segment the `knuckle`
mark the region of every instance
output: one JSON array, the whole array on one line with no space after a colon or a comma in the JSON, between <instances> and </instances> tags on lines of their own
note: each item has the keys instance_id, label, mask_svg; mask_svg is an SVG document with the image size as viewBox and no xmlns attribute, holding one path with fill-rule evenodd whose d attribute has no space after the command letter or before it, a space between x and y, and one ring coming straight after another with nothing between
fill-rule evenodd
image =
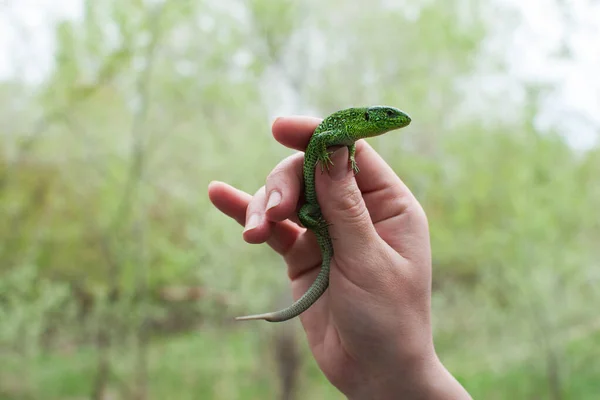
<instances>
[{"instance_id":1,"label":"knuckle","mask_svg":"<svg viewBox=\"0 0 600 400\"><path fill-rule=\"evenodd\" d=\"M255 193L248 204L247 209L247 213L249 214L254 211L260 210L261 209L261 205L264 201L265 195L265 186L261 186Z\"/></svg>"},{"instance_id":2,"label":"knuckle","mask_svg":"<svg viewBox=\"0 0 600 400\"><path fill-rule=\"evenodd\" d=\"M263 185L255 192L251 201L262 195L264 195L265 191L265 186Z\"/></svg>"},{"instance_id":3,"label":"knuckle","mask_svg":"<svg viewBox=\"0 0 600 400\"><path fill-rule=\"evenodd\" d=\"M428 228L429 224L428 218L426 213L424 209L420 203L415 199L411 203L407 208L407 212L412 215L416 222Z\"/></svg>"},{"instance_id":4,"label":"knuckle","mask_svg":"<svg viewBox=\"0 0 600 400\"><path fill-rule=\"evenodd\" d=\"M348 187L341 191L339 196L337 199L336 211L343 215L346 220L360 222L364 221L367 218L369 218L368 212L360 191L352 187Z\"/></svg>"},{"instance_id":5,"label":"knuckle","mask_svg":"<svg viewBox=\"0 0 600 400\"><path fill-rule=\"evenodd\" d=\"M302 157L298 157L303 154L295 154L284 159L278 164L273 169L267 176L266 181L266 185L269 191L275 188L280 188L292 179L297 177L301 173L301 167ZM299 164L300 168L297 168Z\"/></svg>"},{"instance_id":6,"label":"knuckle","mask_svg":"<svg viewBox=\"0 0 600 400\"><path fill-rule=\"evenodd\" d=\"M284 182L286 176L285 169L279 164L267 175L266 182L267 186L271 189L275 186L280 185L283 180Z\"/></svg>"},{"instance_id":7,"label":"knuckle","mask_svg":"<svg viewBox=\"0 0 600 400\"><path fill-rule=\"evenodd\" d=\"M377 203L387 204L390 215L407 215L416 222L426 224L428 223L426 214L420 202L416 198L415 196L410 193L402 193L400 194L392 187L382 191L381 195L377 198Z\"/></svg>"},{"instance_id":8,"label":"knuckle","mask_svg":"<svg viewBox=\"0 0 600 400\"><path fill-rule=\"evenodd\" d=\"M410 193L410 194L397 198L397 202L399 206L401 213L409 215L417 222L428 224L428 219L426 213L422 205L414 195Z\"/></svg>"}]
</instances>

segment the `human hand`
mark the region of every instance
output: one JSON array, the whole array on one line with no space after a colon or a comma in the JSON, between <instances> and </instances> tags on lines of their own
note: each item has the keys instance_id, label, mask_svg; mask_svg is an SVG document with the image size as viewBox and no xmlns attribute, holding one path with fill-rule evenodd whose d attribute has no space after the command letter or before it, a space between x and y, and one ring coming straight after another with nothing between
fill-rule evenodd
<instances>
[{"instance_id":1,"label":"human hand","mask_svg":"<svg viewBox=\"0 0 600 400\"><path fill-rule=\"evenodd\" d=\"M331 225L329 229L335 251L331 266L329 288L319 300L299 317L305 330L311 350L319 366L330 382L350 398L385 399L389 398L466 399L471 398L442 365L434 351L430 318L431 280L431 256L428 226L424 211L414 196L389 166L363 139L357 142L356 160L361 172L355 176L348 166L348 152L344 146L332 155L333 166L328 173L316 173L316 191L323 215ZM209 197L216 207L245 227L242 238L250 243L267 243L282 256L287 264L294 299L299 298L313 282L321 267L320 251L313 234L298 225L296 214L303 187L302 169L303 153L297 153L280 162L267 177L266 184L252 196L221 182L212 182L209 186ZM321 120L307 117L277 118L272 127L274 138L287 147L301 151L305 149L314 130ZM401 133L389 132L389 136Z\"/></svg>"}]
</instances>

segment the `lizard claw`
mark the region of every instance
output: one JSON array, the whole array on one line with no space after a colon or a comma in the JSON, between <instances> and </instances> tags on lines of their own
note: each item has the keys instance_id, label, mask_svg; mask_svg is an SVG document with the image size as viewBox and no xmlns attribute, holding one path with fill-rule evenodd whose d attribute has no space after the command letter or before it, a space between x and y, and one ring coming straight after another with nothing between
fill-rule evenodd
<instances>
[{"instance_id":1,"label":"lizard claw","mask_svg":"<svg viewBox=\"0 0 600 400\"><path fill-rule=\"evenodd\" d=\"M330 170L330 167L334 165L330 157L333 153L328 151L323 156L319 157L319 159L321 166L321 173L323 173L325 169Z\"/></svg>"},{"instance_id":2,"label":"lizard claw","mask_svg":"<svg viewBox=\"0 0 600 400\"><path fill-rule=\"evenodd\" d=\"M332 224L327 222L323 217L319 217L317 221L318 225L318 229L328 229Z\"/></svg>"}]
</instances>

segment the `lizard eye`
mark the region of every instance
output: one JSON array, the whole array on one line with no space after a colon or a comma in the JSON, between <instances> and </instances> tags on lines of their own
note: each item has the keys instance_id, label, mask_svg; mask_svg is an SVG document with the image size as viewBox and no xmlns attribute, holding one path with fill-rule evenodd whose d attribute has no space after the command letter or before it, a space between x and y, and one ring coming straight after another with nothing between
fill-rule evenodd
<instances>
[{"instance_id":1,"label":"lizard eye","mask_svg":"<svg viewBox=\"0 0 600 400\"><path fill-rule=\"evenodd\" d=\"M395 113L391 110L387 110L386 113L388 117L392 117L394 114Z\"/></svg>"},{"instance_id":2,"label":"lizard eye","mask_svg":"<svg viewBox=\"0 0 600 400\"><path fill-rule=\"evenodd\" d=\"M364 115L365 120L368 121L369 121L370 117L368 112L365 112Z\"/></svg>"}]
</instances>

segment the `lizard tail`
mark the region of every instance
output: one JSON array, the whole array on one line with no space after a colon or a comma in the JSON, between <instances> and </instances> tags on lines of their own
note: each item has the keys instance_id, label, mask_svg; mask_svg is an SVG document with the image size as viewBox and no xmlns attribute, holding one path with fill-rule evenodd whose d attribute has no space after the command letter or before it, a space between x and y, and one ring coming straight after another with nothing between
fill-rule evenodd
<instances>
[{"instance_id":1,"label":"lizard tail","mask_svg":"<svg viewBox=\"0 0 600 400\"><path fill-rule=\"evenodd\" d=\"M261 314L238 317L236 317L236 320L265 320L269 322L282 322L294 318L312 306L326 290L329 284L330 257L326 257L323 261L321 269L317 277L311 286L301 298L288 307L279 311ZM332 254L328 252L327 255Z\"/></svg>"},{"instance_id":2,"label":"lizard tail","mask_svg":"<svg viewBox=\"0 0 600 400\"><path fill-rule=\"evenodd\" d=\"M271 320L273 318L275 313L263 313L265 314L261 314L251 315L238 317L234 318L239 321L246 320L265 320L271 322L275 322Z\"/></svg>"}]
</instances>

